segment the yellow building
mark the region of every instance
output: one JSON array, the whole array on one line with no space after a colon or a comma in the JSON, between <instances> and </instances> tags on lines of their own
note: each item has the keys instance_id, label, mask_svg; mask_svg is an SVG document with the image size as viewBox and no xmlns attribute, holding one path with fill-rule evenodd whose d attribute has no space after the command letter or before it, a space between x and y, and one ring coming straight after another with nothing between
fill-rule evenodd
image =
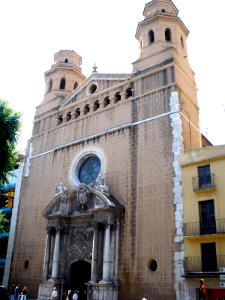
<instances>
[{"instance_id":1,"label":"yellow building","mask_svg":"<svg viewBox=\"0 0 225 300\"><path fill-rule=\"evenodd\" d=\"M193 290L193 295L195 292L195 288L198 288L198 284L199 278L204 278L209 293L225 294L225 265L225 184L224 180L225 176L225 145L220 146L213 146L192 150L182 153L180 158L180 162L182 169L183 191L184 231L184 255L185 259L184 272L184 277L186 277L188 284Z\"/></svg>"}]
</instances>

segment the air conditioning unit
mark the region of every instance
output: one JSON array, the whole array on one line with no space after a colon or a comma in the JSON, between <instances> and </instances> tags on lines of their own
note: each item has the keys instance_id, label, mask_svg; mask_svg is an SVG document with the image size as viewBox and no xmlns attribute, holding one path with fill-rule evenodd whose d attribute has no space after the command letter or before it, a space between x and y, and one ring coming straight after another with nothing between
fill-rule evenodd
<instances>
[{"instance_id":1,"label":"air conditioning unit","mask_svg":"<svg viewBox=\"0 0 225 300\"><path fill-rule=\"evenodd\" d=\"M220 272L225 272L225 267L221 267L220 270Z\"/></svg>"}]
</instances>

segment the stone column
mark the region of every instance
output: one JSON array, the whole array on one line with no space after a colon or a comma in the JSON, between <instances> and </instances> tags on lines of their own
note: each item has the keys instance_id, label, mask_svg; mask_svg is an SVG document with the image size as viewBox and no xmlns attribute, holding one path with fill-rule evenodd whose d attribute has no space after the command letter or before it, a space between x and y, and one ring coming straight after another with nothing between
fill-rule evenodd
<instances>
[{"instance_id":1,"label":"stone column","mask_svg":"<svg viewBox=\"0 0 225 300\"><path fill-rule=\"evenodd\" d=\"M115 263L114 270L114 279L117 280L118 280L118 272L119 256L119 239L120 229L120 225L119 221L117 221L116 232L116 239L115 254L115 258L114 265Z\"/></svg>"},{"instance_id":2,"label":"stone column","mask_svg":"<svg viewBox=\"0 0 225 300\"><path fill-rule=\"evenodd\" d=\"M49 267L49 274L51 278L52 271L53 255L54 251L55 239L55 228L52 228L51 240L50 245L50 252Z\"/></svg>"},{"instance_id":3,"label":"stone column","mask_svg":"<svg viewBox=\"0 0 225 300\"><path fill-rule=\"evenodd\" d=\"M94 229L93 245L92 250L92 257L91 274L91 282L97 282L98 276L98 252L99 234L99 223L95 224Z\"/></svg>"},{"instance_id":4,"label":"stone column","mask_svg":"<svg viewBox=\"0 0 225 300\"><path fill-rule=\"evenodd\" d=\"M108 222L106 225L105 233L104 248L103 266L103 276L102 281L105 282L109 282L110 278L110 260L111 252L110 245L111 227L111 223L109 219Z\"/></svg>"},{"instance_id":5,"label":"stone column","mask_svg":"<svg viewBox=\"0 0 225 300\"><path fill-rule=\"evenodd\" d=\"M56 229L56 234L54 248L53 258L52 269L52 276L50 277L54 278L57 278L58 276L59 261L60 247L60 229L62 228L58 227Z\"/></svg>"},{"instance_id":6,"label":"stone column","mask_svg":"<svg viewBox=\"0 0 225 300\"><path fill-rule=\"evenodd\" d=\"M113 225L111 225L110 238L110 253L109 270L109 279L110 277L111 281L113 281L115 277L115 247L116 249L115 244L115 238L116 240L115 235L116 231L115 230L116 227Z\"/></svg>"},{"instance_id":7,"label":"stone column","mask_svg":"<svg viewBox=\"0 0 225 300\"><path fill-rule=\"evenodd\" d=\"M46 245L45 252L44 265L43 278L46 280L48 280L49 266L50 259L51 245L51 237L52 229L51 227L47 227Z\"/></svg>"}]
</instances>

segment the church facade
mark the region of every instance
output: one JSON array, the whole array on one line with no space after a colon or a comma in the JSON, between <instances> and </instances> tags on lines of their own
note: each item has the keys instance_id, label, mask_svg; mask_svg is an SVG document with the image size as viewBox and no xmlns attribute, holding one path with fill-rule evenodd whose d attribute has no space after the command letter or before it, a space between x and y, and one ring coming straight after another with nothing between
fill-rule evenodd
<instances>
[{"instance_id":1,"label":"church facade","mask_svg":"<svg viewBox=\"0 0 225 300\"><path fill-rule=\"evenodd\" d=\"M68 289L79 290L79 300L128 300L141 299L145 294L148 299L195 299L195 288L189 289L184 276L184 243L181 169L179 165L179 156L181 151L202 147L202 142L199 127L199 112L196 86L193 72L188 62L186 42L189 32L178 15L178 10L171 0L153 0L145 5L143 13L144 18L137 26L136 37L140 45L140 56L133 64L133 72L129 74L102 74L94 70L91 76L87 78L82 74L81 66L82 58L75 51L63 50L56 53L54 58L55 62L45 74L46 89L44 99L36 109L32 134L27 151L27 157L21 191L20 205L10 277L10 284L19 282L28 286L31 298L47 300L54 285L59 290L59 299L63 299Z\"/></svg>"}]
</instances>

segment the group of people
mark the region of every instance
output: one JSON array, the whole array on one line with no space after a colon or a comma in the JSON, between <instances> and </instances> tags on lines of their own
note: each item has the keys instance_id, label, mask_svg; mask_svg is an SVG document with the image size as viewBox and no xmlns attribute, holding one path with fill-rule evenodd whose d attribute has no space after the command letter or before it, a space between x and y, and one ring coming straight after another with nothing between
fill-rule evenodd
<instances>
[{"instance_id":1,"label":"group of people","mask_svg":"<svg viewBox=\"0 0 225 300\"><path fill-rule=\"evenodd\" d=\"M79 291L75 290L73 294L72 291L73 290L68 290L66 297L66 300L78 300L78 297ZM55 287L54 287L52 292L51 295L51 299L49 300L57 300L58 296L57 288Z\"/></svg>"},{"instance_id":2,"label":"group of people","mask_svg":"<svg viewBox=\"0 0 225 300\"><path fill-rule=\"evenodd\" d=\"M17 285L14 290L14 292L13 290L11 294L11 298L14 298L10 300L26 300L27 298L28 290L26 286L25 285L22 289L21 286L22 285L18 284Z\"/></svg>"},{"instance_id":3,"label":"group of people","mask_svg":"<svg viewBox=\"0 0 225 300\"><path fill-rule=\"evenodd\" d=\"M66 300L77 300L78 298L78 293L79 293L76 289L73 294L72 291L73 290L68 290L68 291L67 295Z\"/></svg>"},{"instance_id":4,"label":"group of people","mask_svg":"<svg viewBox=\"0 0 225 300\"><path fill-rule=\"evenodd\" d=\"M24 286L21 290L21 285L19 284L18 283L14 290L11 294L11 299L9 300L26 300L28 292L28 290L26 286ZM200 280L199 290L201 299L206 299L206 290L205 286L204 281L205 280L201 279ZM66 298L66 300L78 300L78 297L79 291L75 290L73 294L72 291L73 290L68 290ZM58 300L58 294L57 289L55 286L51 294L51 299L49 300ZM147 297L145 296L141 299L143 300L147 300Z\"/></svg>"}]
</instances>

